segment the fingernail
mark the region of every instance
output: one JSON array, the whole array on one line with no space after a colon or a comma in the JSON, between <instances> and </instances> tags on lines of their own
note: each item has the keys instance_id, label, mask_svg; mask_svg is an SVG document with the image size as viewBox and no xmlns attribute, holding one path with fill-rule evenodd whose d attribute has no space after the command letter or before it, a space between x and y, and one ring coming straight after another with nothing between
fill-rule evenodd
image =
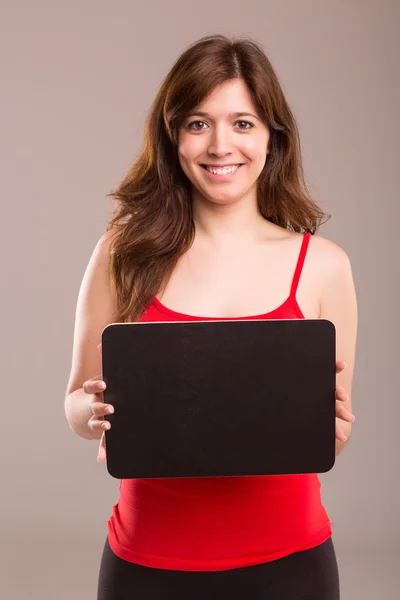
<instances>
[{"instance_id":1,"label":"fingernail","mask_svg":"<svg viewBox=\"0 0 400 600\"><path fill-rule=\"evenodd\" d=\"M108 413L112 413L114 412L114 408L112 406L108 406L106 409L106 410Z\"/></svg>"},{"instance_id":2,"label":"fingernail","mask_svg":"<svg viewBox=\"0 0 400 600\"><path fill-rule=\"evenodd\" d=\"M344 362L344 370L346 368L347 364L348 363Z\"/></svg>"},{"instance_id":3,"label":"fingernail","mask_svg":"<svg viewBox=\"0 0 400 600\"><path fill-rule=\"evenodd\" d=\"M347 441L347 436L343 436L343 441Z\"/></svg>"},{"instance_id":4,"label":"fingernail","mask_svg":"<svg viewBox=\"0 0 400 600\"><path fill-rule=\"evenodd\" d=\"M355 417L353 414L352 422L356 421L355 420Z\"/></svg>"},{"instance_id":5,"label":"fingernail","mask_svg":"<svg viewBox=\"0 0 400 600\"><path fill-rule=\"evenodd\" d=\"M110 427L110 424L107 422L103 422L105 423L102 423L101 427L106 430L107 428L107 431Z\"/></svg>"},{"instance_id":6,"label":"fingernail","mask_svg":"<svg viewBox=\"0 0 400 600\"><path fill-rule=\"evenodd\" d=\"M104 390L106 386L107 385L103 382L100 382L98 385L99 389Z\"/></svg>"}]
</instances>

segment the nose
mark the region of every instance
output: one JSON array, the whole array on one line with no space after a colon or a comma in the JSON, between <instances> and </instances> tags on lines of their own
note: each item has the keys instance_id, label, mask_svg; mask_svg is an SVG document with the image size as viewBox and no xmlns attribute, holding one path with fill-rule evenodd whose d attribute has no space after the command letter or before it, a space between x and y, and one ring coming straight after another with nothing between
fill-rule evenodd
<instances>
[{"instance_id":1,"label":"nose","mask_svg":"<svg viewBox=\"0 0 400 600\"><path fill-rule=\"evenodd\" d=\"M211 135L209 144L208 149L208 153L213 156L222 157L231 154L232 142L229 130L221 124L221 126L215 128Z\"/></svg>"}]
</instances>

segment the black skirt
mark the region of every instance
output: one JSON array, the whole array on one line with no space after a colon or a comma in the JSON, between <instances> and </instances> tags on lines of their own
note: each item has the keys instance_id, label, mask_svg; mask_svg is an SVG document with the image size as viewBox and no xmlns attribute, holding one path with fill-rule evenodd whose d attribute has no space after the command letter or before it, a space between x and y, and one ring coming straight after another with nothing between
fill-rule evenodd
<instances>
[{"instance_id":1,"label":"black skirt","mask_svg":"<svg viewBox=\"0 0 400 600\"><path fill-rule=\"evenodd\" d=\"M209 571L178 571L150 568L126 561L118 557L111 549L107 538L102 554L98 582L98 600L236 600L339 600L339 572L332 537L314 548L293 553L282 558L258 565L213 572Z\"/></svg>"}]
</instances>

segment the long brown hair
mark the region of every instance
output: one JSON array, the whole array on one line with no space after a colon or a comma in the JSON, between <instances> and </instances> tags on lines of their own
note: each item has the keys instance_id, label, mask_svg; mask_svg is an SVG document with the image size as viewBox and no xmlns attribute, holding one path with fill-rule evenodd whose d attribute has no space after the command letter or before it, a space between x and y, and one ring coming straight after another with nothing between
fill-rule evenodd
<instances>
[{"instance_id":1,"label":"long brown hair","mask_svg":"<svg viewBox=\"0 0 400 600\"><path fill-rule=\"evenodd\" d=\"M135 321L167 282L180 256L188 250L194 239L195 229L192 215L190 182L180 166L177 151L179 130L186 114L197 108L219 84L240 77L247 85L260 116L268 128L270 134L268 158L257 182L258 207L264 218L284 228L294 231L315 233L324 217L330 218L311 199L305 183L301 159L301 150L296 122L285 98L277 76L261 47L250 38L228 38L222 35L205 36L188 47L173 65L163 82L146 119L144 137L140 153L117 188L109 196L117 201L107 228L113 236L110 261L111 277L116 290L118 317L119 322Z\"/></svg>"}]
</instances>

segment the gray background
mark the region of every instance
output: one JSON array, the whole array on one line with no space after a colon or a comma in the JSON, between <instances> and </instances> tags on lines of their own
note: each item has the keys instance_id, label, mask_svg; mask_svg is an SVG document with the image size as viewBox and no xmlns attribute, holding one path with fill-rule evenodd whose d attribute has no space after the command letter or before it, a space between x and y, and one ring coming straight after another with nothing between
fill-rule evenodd
<instances>
[{"instance_id":1,"label":"gray background","mask_svg":"<svg viewBox=\"0 0 400 600\"><path fill-rule=\"evenodd\" d=\"M144 3L132 1L105 2L100 0L15 2L1 2L2 109L1 114L2 218L1 246L2 266L1 445L0 548L1 587L7 599L95 599L98 568L109 516L118 496L118 484L96 460L97 444L77 437L69 430L63 411L64 394L70 368L75 305L82 276L92 251L111 214L112 202L104 196L120 181L140 145L144 119L160 83L174 61L188 44L209 33L249 35L261 43L275 68L300 126L306 175L313 195L332 219L318 233L343 246L351 260L358 298L359 328L353 391L353 410L356 416L352 438L331 472L321 475L323 499L332 521L341 578L342 600L397 599L400 555L398 341L399 235L400 212L398 190L399 138L399 2L386 0L222 1Z\"/></svg>"}]
</instances>

